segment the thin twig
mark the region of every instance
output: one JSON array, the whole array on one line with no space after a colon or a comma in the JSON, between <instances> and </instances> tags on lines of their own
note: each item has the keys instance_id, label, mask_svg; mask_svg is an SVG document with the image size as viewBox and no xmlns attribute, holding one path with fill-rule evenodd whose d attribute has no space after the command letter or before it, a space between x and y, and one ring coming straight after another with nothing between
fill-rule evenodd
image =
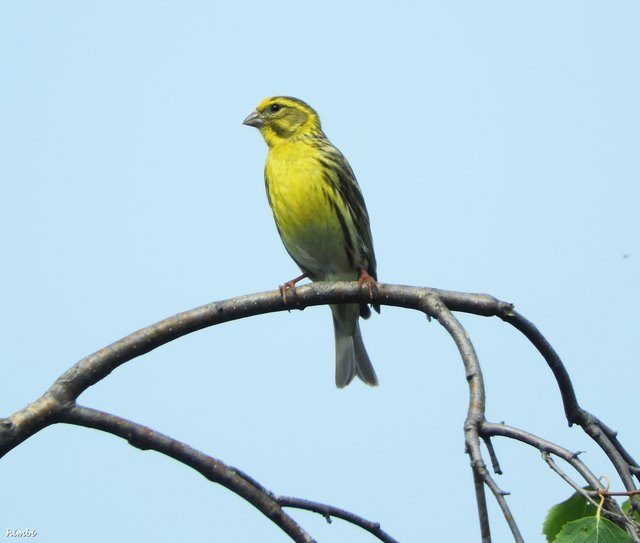
<instances>
[{"instance_id":1,"label":"thin twig","mask_svg":"<svg viewBox=\"0 0 640 543\"><path fill-rule=\"evenodd\" d=\"M491 534L488 510L485 489L485 484L483 479L477 469L471 469L472 473L478 511L482 543L491 543Z\"/></svg>"},{"instance_id":2,"label":"thin twig","mask_svg":"<svg viewBox=\"0 0 640 543\"><path fill-rule=\"evenodd\" d=\"M482 438L488 451L494 473L501 475L503 473L499 462L492 442L490 436L481 435L481 439Z\"/></svg>"},{"instance_id":3,"label":"thin twig","mask_svg":"<svg viewBox=\"0 0 640 543\"><path fill-rule=\"evenodd\" d=\"M501 436L516 440L536 448L542 453L542 457L549 466L555 472L577 492L596 507L598 505L592 495L601 493L606 490L598 478L579 458L577 454L561 446L520 429L501 423L494 423L484 422L481 431L483 436ZM627 530L631 534L634 526L633 522L624 515L618 503L607 497L602 511L605 516ZM568 476L551 458L551 453L565 461L581 475L588 486L595 489L595 493L588 491ZM638 535L632 534L633 538Z\"/></svg>"},{"instance_id":4,"label":"thin twig","mask_svg":"<svg viewBox=\"0 0 640 543\"><path fill-rule=\"evenodd\" d=\"M599 494L607 496L629 497L634 496L639 496L640 494L640 490L635 490L637 491L623 492L607 491L603 491L599 492Z\"/></svg>"},{"instance_id":5,"label":"thin twig","mask_svg":"<svg viewBox=\"0 0 640 543\"><path fill-rule=\"evenodd\" d=\"M544 451L541 455L543 459L552 470L579 494L594 507L598 507L598 504L592 496L590 492L581 486L568 475L565 471L561 469L553 459L551 453Z\"/></svg>"},{"instance_id":6,"label":"thin twig","mask_svg":"<svg viewBox=\"0 0 640 543\"><path fill-rule=\"evenodd\" d=\"M593 496L601 496L605 498L604 506L600 510L602 515L619 525L625 527L635 542L639 541L634 522L624 515L618 504L609 497L615 494L602 491L594 492L584 489L569 477L554 461L549 452L543 452L542 457L552 470L562 478L566 482L589 503L595 508L598 508L599 502L595 500Z\"/></svg>"},{"instance_id":7,"label":"thin twig","mask_svg":"<svg viewBox=\"0 0 640 543\"><path fill-rule=\"evenodd\" d=\"M317 513L321 515L330 522L331 517L339 518L358 526L367 531L385 543L400 543L381 528L380 523L367 520L360 516L340 508L335 507L330 505L303 499L285 496L278 496L275 498L281 507L290 507L309 511Z\"/></svg>"},{"instance_id":8,"label":"thin twig","mask_svg":"<svg viewBox=\"0 0 640 543\"><path fill-rule=\"evenodd\" d=\"M561 458L573 467L583 478L588 485L598 489L603 489L598 477L582 462L576 453L545 439L523 430L503 423L498 423L484 422L481 429L482 436L500 436L515 440L529 445L537 449L541 452L549 452Z\"/></svg>"}]
</instances>

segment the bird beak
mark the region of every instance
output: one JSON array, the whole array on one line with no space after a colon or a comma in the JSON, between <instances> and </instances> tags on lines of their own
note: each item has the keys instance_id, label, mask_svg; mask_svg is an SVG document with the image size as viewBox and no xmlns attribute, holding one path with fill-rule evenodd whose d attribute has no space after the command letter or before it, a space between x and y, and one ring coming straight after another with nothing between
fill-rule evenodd
<instances>
[{"instance_id":1,"label":"bird beak","mask_svg":"<svg viewBox=\"0 0 640 543\"><path fill-rule=\"evenodd\" d=\"M262 127L264 123L263 119L260 113L256 110L254 111L244 119L243 124L246 125L258 128Z\"/></svg>"}]
</instances>

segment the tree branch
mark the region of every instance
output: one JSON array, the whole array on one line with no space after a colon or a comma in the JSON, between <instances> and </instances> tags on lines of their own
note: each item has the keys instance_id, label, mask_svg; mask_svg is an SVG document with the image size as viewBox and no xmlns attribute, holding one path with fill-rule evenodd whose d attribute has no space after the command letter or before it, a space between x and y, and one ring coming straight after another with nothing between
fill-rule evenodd
<instances>
[{"instance_id":1,"label":"tree branch","mask_svg":"<svg viewBox=\"0 0 640 543\"><path fill-rule=\"evenodd\" d=\"M329 522L331 522L331 517L336 517L356 525L369 532L385 543L400 543L381 528L380 523L370 521L343 509L333 506L304 499L284 496L279 496L275 498L279 505L283 507L291 507L317 513L323 516Z\"/></svg>"},{"instance_id":2,"label":"tree branch","mask_svg":"<svg viewBox=\"0 0 640 543\"><path fill-rule=\"evenodd\" d=\"M366 302L370 299L368 290L362 290L357 282L339 282L335 283L315 283L298 287L295 296L288 296L286 303L278 290L242 296L218 302L214 302L177 314L146 327L82 359L61 375L42 397L11 416L0 420L0 458L17 445L38 431L56 421L61 410L75 401L81 393L104 378L121 365L187 334L218 324L256 315L331 303ZM490 316L508 312L512 306L487 295L462 293L435 289L380 284L371 301L423 311L423 299L428 296L437 296L450 309L486 316Z\"/></svg>"},{"instance_id":3,"label":"tree branch","mask_svg":"<svg viewBox=\"0 0 640 543\"><path fill-rule=\"evenodd\" d=\"M594 496L601 494L606 495L602 514L619 525L624 526L636 541L640 541L634 527L633 522L625 516L617 502L611 499L599 479L579 458L578 454L571 451L561 446L520 429L501 423L492 423L486 422L482 425L481 434L486 437L501 436L516 440L536 448L542 453L542 457L551 469L555 472L577 492L593 505L597 506ZM587 485L596 491L587 491L580 485L569 477L552 459L551 455L557 456L566 462L580 474Z\"/></svg>"},{"instance_id":4,"label":"tree branch","mask_svg":"<svg viewBox=\"0 0 640 543\"><path fill-rule=\"evenodd\" d=\"M490 438L499 435L525 442L547 454L551 453L566 460L595 488L600 488L597 479L570 451L514 428L488 423L485 418L485 394L482 374L475 350L464 329L451 312L458 311L487 317L496 316L515 327L529 339L544 358L556 378L569 424L578 424L605 452L617 470L628 493L636 492L633 477L640 479L640 467L619 442L615 432L594 416L580 407L570 377L559 356L534 325L513 310L513 306L488 295L395 285L379 284L373 293L362 289L357 282L315 283L297 288L294 295L284 300L278 291L265 292L212 303L175 315L138 331L84 358L62 374L40 398L7 418L0 419L0 457L48 425L62 422L95 428L120 436L140 449L152 449L175 458L243 497L271 519L296 541L311 542L312 538L282 510L283 506L297 507L348 520L369 531L384 541L395 541L376 524L335 507L293 498L276 497L247 475L176 440L130 421L76 404L79 395L123 364L182 336L210 326L259 314L333 303L372 302L418 310L438 320L451 336L457 346L464 365L469 389L469 403L464 427L466 448L473 471L483 541L491 541L484 485L488 486L499 504L517 542L522 538L505 500L505 494L490 476L483 459L480 439L484 440L497 474L500 469ZM606 506L610 514L616 515L615 507Z\"/></svg>"},{"instance_id":5,"label":"tree branch","mask_svg":"<svg viewBox=\"0 0 640 543\"><path fill-rule=\"evenodd\" d=\"M544 358L553 373L559 387L566 415L569 425L578 424L596 442L609 458L619 475L627 491L633 491L637 489L633 481L634 474L640 482L640 466L624 448L617 439L617 433L611 429L596 417L581 407L578 402L570 377L560 358L548 341L532 323L515 311L511 311L498 315L504 320L522 332L531 342Z\"/></svg>"},{"instance_id":6,"label":"tree branch","mask_svg":"<svg viewBox=\"0 0 640 543\"><path fill-rule=\"evenodd\" d=\"M474 472L474 479L481 532L483 542L491 540L486 499L483 486L478 484L478 480L482 481L492 492L499 505L517 543L524 543L521 533L509 508L505 498L506 493L500 489L487 470L481 451L479 431L485 419L485 401L486 397L483 378L476 352L464 328L438 296L426 296L424 305L426 313L435 317L449 333L457 346L464 364L469 390L469 399L467 416L464 424L465 436L465 448L471 459L471 465Z\"/></svg>"},{"instance_id":7,"label":"tree branch","mask_svg":"<svg viewBox=\"0 0 640 543\"><path fill-rule=\"evenodd\" d=\"M281 506L271 493L252 480L242 476L233 468L220 461L168 436L147 427L114 415L83 406L76 405L62 412L60 422L82 426L99 430L118 436L126 440L133 446L142 450L154 450L172 458L192 468L209 480L223 486L246 500L276 524L296 542L311 543L316 541L307 533L288 515L283 511Z\"/></svg>"}]
</instances>

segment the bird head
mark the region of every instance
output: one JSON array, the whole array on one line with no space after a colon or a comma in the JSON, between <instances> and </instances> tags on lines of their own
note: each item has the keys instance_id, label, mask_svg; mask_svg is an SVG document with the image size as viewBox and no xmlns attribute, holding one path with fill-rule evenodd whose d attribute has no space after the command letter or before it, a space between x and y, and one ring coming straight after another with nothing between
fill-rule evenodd
<instances>
[{"instance_id":1,"label":"bird head","mask_svg":"<svg viewBox=\"0 0 640 543\"><path fill-rule=\"evenodd\" d=\"M292 97L278 96L265 99L258 106L243 122L243 124L259 128L265 140L270 147L284 141L311 136L323 136L319 118L315 110L301 100Z\"/></svg>"}]
</instances>

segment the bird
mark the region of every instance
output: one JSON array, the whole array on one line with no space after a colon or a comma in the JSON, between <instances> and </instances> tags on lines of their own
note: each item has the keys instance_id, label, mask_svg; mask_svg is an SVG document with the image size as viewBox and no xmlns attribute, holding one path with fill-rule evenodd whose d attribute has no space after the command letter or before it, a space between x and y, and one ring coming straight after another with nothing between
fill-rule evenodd
<instances>
[{"instance_id":1,"label":"bird","mask_svg":"<svg viewBox=\"0 0 640 543\"><path fill-rule=\"evenodd\" d=\"M376 262L368 214L363 196L353 171L344 155L331 143L322 130L320 119L316 111L304 101L288 96L276 96L264 99L244 120L242 124L258 128L268 147L264 176L267 196L279 234L286 250L302 271L301 275L281 286L281 291L286 298L287 289L295 290L295 284L306 277L314 281L358 281L369 289L370 296L376 290L377 280ZM334 328L336 361L335 380L337 388L345 388L356 376L370 386L378 386L378 379L364 344L359 324L359 317L369 318L371 312L368 304L331 304ZM379 314L379 304L371 304Z\"/></svg>"}]
</instances>

